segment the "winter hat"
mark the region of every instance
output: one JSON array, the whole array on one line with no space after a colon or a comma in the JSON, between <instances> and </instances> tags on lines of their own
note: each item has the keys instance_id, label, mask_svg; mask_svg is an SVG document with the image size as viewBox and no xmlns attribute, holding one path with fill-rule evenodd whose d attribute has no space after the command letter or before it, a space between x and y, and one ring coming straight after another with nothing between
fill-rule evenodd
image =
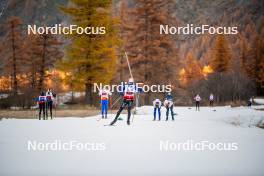
<instances>
[{"instance_id":1,"label":"winter hat","mask_svg":"<svg viewBox=\"0 0 264 176\"><path fill-rule=\"evenodd\" d=\"M129 78L129 81L127 82L132 83L134 82L133 78Z\"/></svg>"}]
</instances>

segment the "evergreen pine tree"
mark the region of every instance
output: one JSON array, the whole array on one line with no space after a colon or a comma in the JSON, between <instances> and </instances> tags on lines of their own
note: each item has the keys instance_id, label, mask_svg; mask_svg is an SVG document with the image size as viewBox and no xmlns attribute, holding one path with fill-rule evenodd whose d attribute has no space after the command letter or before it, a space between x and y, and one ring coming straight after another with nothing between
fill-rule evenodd
<instances>
[{"instance_id":1,"label":"evergreen pine tree","mask_svg":"<svg viewBox=\"0 0 264 176\"><path fill-rule=\"evenodd\" d=\"M116 30L117 20L111 16L111 0L70 0L72 5L69 7L61 7L62 11L70 16L72 20L72 23L84 28L87 27L105 27L107 33L102 35L91 34L89 35L85 34L81 35L75 34L69 36L71 43L68 47L66 52L66 56L63 60L61 64L61 69L67 72L69 72L72 77L73 83L78 84L85 89L85 99L87 104L93 104L92 94L92 90L93 83L101 83L106 84L110 82L115 72L115 67L117 63L117 60L115 48L118 42L116 35L117 31Z\"/></svg>"}]
</instances>

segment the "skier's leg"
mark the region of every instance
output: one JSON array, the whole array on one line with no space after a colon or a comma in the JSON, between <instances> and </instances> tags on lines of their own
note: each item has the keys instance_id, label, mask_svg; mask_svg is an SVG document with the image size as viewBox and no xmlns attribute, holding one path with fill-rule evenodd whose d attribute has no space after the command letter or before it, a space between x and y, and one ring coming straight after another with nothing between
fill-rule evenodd
<instances>
[{"instance_id":1,"label":"skier's leg","mask_svg":"<svg viewBox=\"0 0 264 176\"><path fill-rule=\"evenodd\" d=\"M108 108L108 100L106 100L105 105L105 118L107 118Z\"/></svg>"},{"instance_id":2,"label":"skier's leg","mask_svg":"<svg viewBox=\"0 0 264 176\"><path fill-rule=\"evenodd\" d=\"M47 109L48 105L47 102L45 102L44 107L44 120L48 119L48 113Z\"/></svg>"},{"instance_id":3,"label":"skier's leg","mask_svg":"<svg viewBox=\"0 0 264 176\"><path fill-rule=\"evenodd\" d=\"M198 108L198 101L196 101L196 112Z\"/></svg>"},{"instance_id":4,"label":"skier's leg","mask_svg":"<svg viewBox=\"0 0 264 176\"><path fill-rule=\"evenodd\" d=\"M46 106L46 102L44 103L43 104L43 117L45 121L46 119L46 114L47 110Z\"/></svg>"},{"instance_id":5,"label":"skier's leg","mask_svg":"<svg viewBox=\"0 0 264 176\"><path fill-rule=\"evenodd\" d=\"M132 103L134 102L130 101L128 103L128 113L127 124L130 125L130 121L131 113Z\"/></svg>"},{"instance_id":6,"label":"skier's leg","mask_svg":"<svg viewBox=\"0 0 264 176\"><path fill-rule=\"evenodd\" d=\"M110 125L114 125L112 124L116 123L116 121L117 121L119 116L124 108L126 104L123 102L122 103L117 113L115 118L114 119L110 124Z\"/></svg>"},{"instance_id":7,"label":"skier's leg","mask_svg":"<svg viewBox=\"0 0 264 176\"><path fill-rule=\"evenodd\" d=\"M41 120L41 116L42 106L39 102L39 120Z\"/></svg>"},{"instance_id":8,"label":"skier's leg","mask_svg":"<svg viewBox=\"0 0 264 176\"><path fill-rule=\"evenodd\" d=\"M156 109L158 108L154 107L154 119L153 119L155 122L156 118Z\"/></svg>"},{"instance_id":9,"label":"skier's leg","mask_svg":"<svg viewBox=\"0 0 264 176\"><path fill-rule=\"evenodd\" d=\"M47 101L46 106L46 114L48 120L49 108L49 101Z\"/></svg>"},{"instance_id":10,"label":"skier's leg","mask_svg":"<svg viewBox=\"0 0 264 176\"><path fill-rule=\"evenodd\" d=\"M170 107L172 119L174 122L174 117L173 106Z\"/></svg>"},{"instance_id":11,"label":"skier's leg","mask_svg":"<svg viewBox=\"0 0 264 176\"><path fill-rule=\"evenodd\" d=\"M198 100L198 111L200 111L200 102Z\"/></svg>"},{"instance_id":12,"label":"skier's leg","mask_svg":"<svg viewBox=\"0 0 264 176\"><path fill-rule=\"evenodd\" d=\"M48 102L50 103L49 107L50 105L50 114L52 120L52 112L53 108L52 110L53 106L53 101Z\"/></svg>"},{"instance_id":13,"label":"skier's leg","mask_svg":"<svg viewBox=\"0 0 264 176\"><path fill-rule=\"evenodd\" d=\"M166 107L166 122L168 119L169 111L169 107Z\"/></svg>"},{"instance_id":14,"label":"skier's leg","mask_svg":"<svg viewBox=\"0 0 264 176\"><path fill-rule=\"evenodd\" d=\"M103 99L101 102L101 113L103 119L104 117L104 115L105 107Z\"/></svg>"},{"instance_id":15,"label":"skier's leg","mask_svg":"<svg viewBox=\"0 0 264 176\"><path fill-rule=\"evenodd\" d=\"M44 116L43 117L43 120L45 120L45 115L44 117L45 112L44 103L41 104L41 108L40 115Z\"/></svg>"},{"instance_id":16,"label":"skier's leg","mask_svg":"<svg viewBox=\"0 0 264 176\"><path fill-rule=\"evenodd\" d=\"M159 121L161 120L161 112L159 107L158 109Z\"/></svg>"}]
</instances>

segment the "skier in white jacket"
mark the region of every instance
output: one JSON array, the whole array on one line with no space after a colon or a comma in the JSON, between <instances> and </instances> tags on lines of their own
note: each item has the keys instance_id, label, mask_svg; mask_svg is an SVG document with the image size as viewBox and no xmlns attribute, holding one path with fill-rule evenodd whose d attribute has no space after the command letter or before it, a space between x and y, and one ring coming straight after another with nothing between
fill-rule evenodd
<instances>
[{"instance_id":1,"label":"skier in white jacket","mask_svg":"<svg viewBox=\"0 0 264 176\"><path fill-rule=\"evenodd\" d=\"M213 107L214 101L214 95L211 93L209 97L210 107Z\"/></svg>"},{"instance_id":2,"label":"skier in white jacket","mask_svg":"<svg viewBox=\"0 0 264 176\"><path fill-rule=\"evenodd\" d=\"M162 103L160 100L161 99L156 98L158 99L156 99L153 101L154 113L154 119L153 119L155 122L156 118L156 113L158 109L159 120L160 122L161 118L161 111L160 111Z\"/></svg>"}]
</instances>

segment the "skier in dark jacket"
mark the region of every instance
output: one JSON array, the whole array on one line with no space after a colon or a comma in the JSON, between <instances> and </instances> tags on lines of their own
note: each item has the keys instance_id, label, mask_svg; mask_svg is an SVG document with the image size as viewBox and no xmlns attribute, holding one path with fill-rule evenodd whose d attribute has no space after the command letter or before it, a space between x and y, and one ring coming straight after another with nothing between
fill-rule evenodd
<instances>
[{"instance_id":1,"label":"skier in dark jacket","mask_svg":"<svg viewBox=\"0 0 264 176\"><path fill-rule=\"evenodd\" d=\"M173 98L170 92L169 92L167 96L166 97L165 102L164 100L164 105L166 109L166 121L168 121L169 111L171 111L172 120L174 121L174 117L173 104Z\"/></svg>"},{"instance_id":2,"label":"skier in dark jacket","mask_svg":"<svg viewBox=\"0 0 264 176\"><path fill-rule=\"evenodd\" d=\"M121 92L120 92L123 96L123 100L121 105L117 113L115 118L114 119L110 124L110 125L114 125L118 119L119 116L124 108L127 107L128 113L127 121L127 125L130 125L131 110L132 108L133 102L135 98L135 93L138 92L142 92L142 89L137 87L134 83L134 80L131 78L130 77L128 84L124 85Z\"/></svg>"},{"instance_id":3,"label":"skier in dark jacket","mask_svg":"<svg viewBox=\"0 0 264 176\"><path fill-rule=\"evenodd\" d=\"M37 98L37 102L39 106L39 120L41 120L41 112L43 112L43 118L45 121L46 117L46 104L47 100L44 92L41 92L40 96Z\"/></svg>"}]
</instances>

